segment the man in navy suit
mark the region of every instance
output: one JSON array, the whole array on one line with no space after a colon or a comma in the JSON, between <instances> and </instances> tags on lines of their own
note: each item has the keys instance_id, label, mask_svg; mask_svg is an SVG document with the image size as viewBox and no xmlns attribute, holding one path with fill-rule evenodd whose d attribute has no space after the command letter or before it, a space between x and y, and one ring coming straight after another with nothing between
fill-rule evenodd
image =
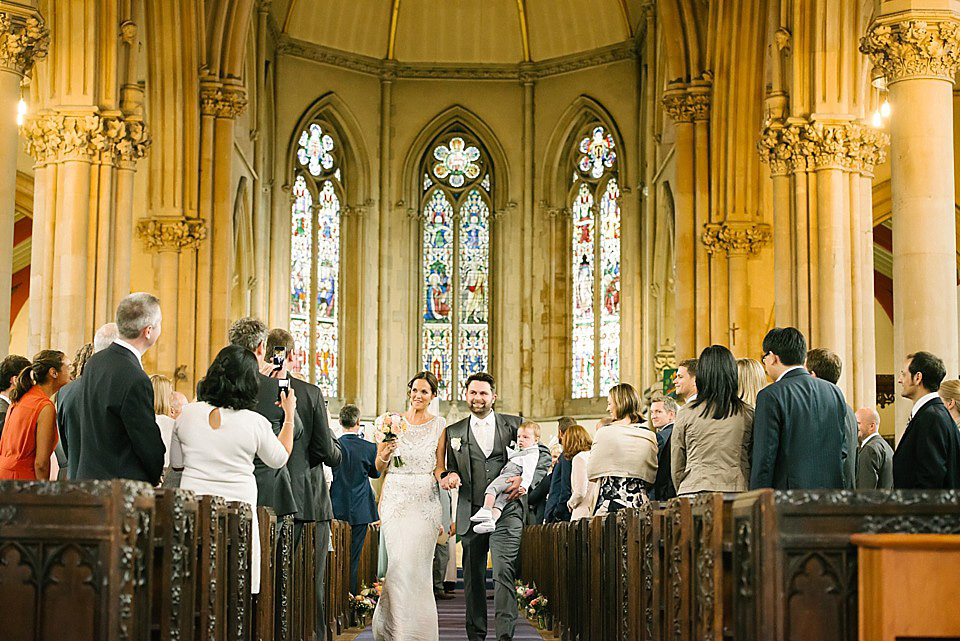
<instances>
[{"instance_id":1,"label":"man in navy suit","mask_svg":"<svg viewBox=\"0 0 960 641\"><path fill-rule=\"evenodd\" d=\"M780 490L803 489L842 489L844 485L843 462L852 444L847 443L847 406L841 391L836 385L812 376L803 366L807 352L806 339L796 327L773 328L764 338L762 362L768 375L777 382L762 389L758 394L753 429L753 450L750 489L771 488Z\"/></svg>"},{"instance_id":2,"label":"man in navy suit","mask_svg":"<svg viewBox=\"0 0 960 641\"><path fill-rule=\"evenodd\" d=\"M396 443L382 443L378 446L365 440L358 434L360 413L357 405L347 404L340 410L339 419L345 433L338 439L342 453L340 465L333 470L333 481L330 489L334 518L351 523L350 579L351 593L358 594L358 563L369 524L379 520L376 503L369 479L378 478L389 463L389 455L396 447Z\"/></svg>"},{"instance_id":3,"label":"man in navy suit","mask_svg":"<svg viewBox=\"0 0 960 641\"><path fill-rule=\"evenodd\" d=\"M76 444L72 443L68 456L71 479L128 479L142 481L155 485L159 482L163 467L165 449L155 417L153 387L141 364L142 355L155 344L161 333L162 315L158 298L146 293L135 293L127 296L119 305L117 311L118 338L105 349L90 357L75 391L76 400L65 413L71 430L77 430Z\"/></svg>"},{"instance_id":4,"label":"man in navy suit","mask_svg":"<svg viewBox=\"0 0 960 641\"><path fill-rule=\"evenodd\" d=\"M943 361L932 353L920 351L908 355L898 377L901 396L908 398L914 402L909 421L893 457L893 475L894 487L898 489L947 489L960 488L960 433L938 394L939 386L946 374Z\"/></svg>"}]
</instances>

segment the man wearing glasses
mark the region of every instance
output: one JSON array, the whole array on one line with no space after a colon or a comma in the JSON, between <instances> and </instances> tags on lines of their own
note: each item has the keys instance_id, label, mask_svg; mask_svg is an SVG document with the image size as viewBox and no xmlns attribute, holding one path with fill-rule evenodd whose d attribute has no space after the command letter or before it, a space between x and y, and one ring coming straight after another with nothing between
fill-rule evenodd
<instances>
[{"instance_id":1,"label":"man wearing glasses","mask_svg":"<svg viewBox=\"0 0 960 641\"><path fill-rule=\"evenodd\" d=\"M769 487L780 490L827 488L844 488L843 462L848 447L845 429L846 403L838 387L811 375L803 366L807 351L805 338L799 330L789 327L772 329L764 338L762 362L768 375L775 383L758 392L756 407L750 489Z\"/></svg>"}]
</instances>

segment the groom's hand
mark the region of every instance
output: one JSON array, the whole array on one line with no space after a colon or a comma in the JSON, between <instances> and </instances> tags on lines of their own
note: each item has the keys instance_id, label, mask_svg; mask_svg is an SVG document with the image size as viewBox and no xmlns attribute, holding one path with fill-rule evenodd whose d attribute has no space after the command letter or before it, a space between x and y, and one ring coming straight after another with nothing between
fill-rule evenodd
<instances>
[{"instance_id":1,"label":"groom's hand","mask_svg":"<svg viewBox=\"0 0 960 641\"><path fill-rule=\"evenodd\" d=\"M449 472L441 481L441 487L446 490L451 490L460 487L461 483L460 479L457 473L453 472Z\"/></svg>"},{"instance_id":2,"label":"groom's hand","mask_svg":"<svg viewBox=\"0 0 960 641\"><path fill-rule=\"evenodd\" d=\"M515 476L507 479L509 484L506 489L508 501L516 499L520 496L520 490L522 478L521 476Z\"/></svg>"}]
</instances>

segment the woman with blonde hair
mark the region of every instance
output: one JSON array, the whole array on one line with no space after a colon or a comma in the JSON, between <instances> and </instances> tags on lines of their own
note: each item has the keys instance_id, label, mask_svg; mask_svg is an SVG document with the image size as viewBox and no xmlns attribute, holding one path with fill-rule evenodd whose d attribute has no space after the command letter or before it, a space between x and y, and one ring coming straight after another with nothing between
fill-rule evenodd
<instances>
[{"instance_id":1,"label":"woman with blonde hair","mask_svg":"<svg viewBox=\"0 0 960 641\"><path fill-rule=\"evenodd\" d=\"M950 415L955 423L960 427L960 380L954 379L942 381L938 392Z\"/></svg>"},{"instance_id":2,"label":"woman with blonde hair","mask_svg":"<svg viewBox=\"0 0 960 641\"><path fill-rule=\"evenodd\" d=\"M608 413L613 420L610 424L597 431L591 453L588 469L588 478L597 484L597 503L593 514L600 515L615 512L621 509L637 507L648 501L647 493L656 478L658 466L658 446L655 433L642 425L641 396L631 384L621 383L611 388L608 397Z\"/></svg>"},{"instance_id":3,"label":"woman with blonde hair","mask_svg":"<svg viewBox=\"0 0 960 641\"><path fill-rule=\"evenodd\" d=\"M153 387L154 397L154 408L157 424L160 430L162 440L166 449L164 457L164 468L170 467L170 450L175 421L171 416L171 399L173 391L173 385L168 377L161 375L153 375L149 377Z\"/></svg>"},{"instance_id":4,"label":"woman with blonde hair","mask_svg":"<svg viewBox=\"0 0 960 641\"><path fill-rule=\"evenodd\" d=\"M765 370L762 364L757 360L750 358L741 358L736 361L737 369L739 398L746 403L755 407L758 393L762 389L767 385L767 380Z\"/></svg>"},{"instance_id":5,"label":"woman with blonde hair","mask_svg":"<svg viewBox=\"0 0 960 641\"><path fill-rule=\"evenodd\" d=\"M592 444L592 439L586 429L580 425L574 425L567 428L562 437L563 457L572 463L571 472L571 497L566 504L571 512L571 521L590 516L593 510L596 493L596 484L589 481L587 470Z\"/></svg>"}]
</instances>

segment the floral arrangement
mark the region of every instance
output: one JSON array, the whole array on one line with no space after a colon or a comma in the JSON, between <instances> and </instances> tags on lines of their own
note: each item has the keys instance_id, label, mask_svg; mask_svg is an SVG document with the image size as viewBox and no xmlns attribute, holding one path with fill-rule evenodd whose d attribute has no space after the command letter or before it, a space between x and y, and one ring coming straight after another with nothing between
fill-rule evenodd
<instances>
[{"instance_id":1,"label":"floral arrangement","mask_svg":"<svg viewBox=\"0 0 960 641\"><path fill-rule=\"evenodd\" d=\"M518 611L530 619L537 622L538 627L544 628L546 624L546 620L549 614L547 598L538 592L535 585L532 587L526 585L519 581L516 581L515 586Z\"/></svg>"},{"instance_id":2,"label":"floral arrangement","mask_svg":"<svg viewBox=\"0 0 960 641\"><path fill-rule=\"evenodd\" d=\"M370 588L363 584L357 595L350 594L349 599L350 609L358 620L364 618L369 614L373 612L376 606L382 592L382 584L376 581Z\"/></svg>"},{"instance_id":3,"label":"floral arrangement","mask_svg":"<svg viewBox=\"0 0 960 641\"><path fill-rule=\"evenodd\" d=\"M378 443L383 442L389 443L395 441L404 433L408 430L409 424L403 416L397 413L388 413L378 417L374 422L375 432L375 438ZM404 464L401 456L395 455L393 459L395 467L400 467Z\"/></svg>"},{"instance_id":4,"label":"floral arrangement","mask_svg":"<svg viewBox=\"0 0 960 641\"><path fill-rule=\"evenodd\" d=\"M548 606L548 600L541 594L538 593L529 603L527 609L527 616L532 619L536 619L540 621L545 619L548 613L547 604Z\"/></svg>"},{"instance_id":5,"label":"floral arrangement","mask_svg":"<svg viewBox=\"0 0 960 641\"><path fill-rule=\"evenodd\" d=\"M518 580L515 582L516 592L516 597L519 610L526 611L529 606L531 600L533 600L536 596L536 590L527 586Z\"/></svg>"}]
</instances>

